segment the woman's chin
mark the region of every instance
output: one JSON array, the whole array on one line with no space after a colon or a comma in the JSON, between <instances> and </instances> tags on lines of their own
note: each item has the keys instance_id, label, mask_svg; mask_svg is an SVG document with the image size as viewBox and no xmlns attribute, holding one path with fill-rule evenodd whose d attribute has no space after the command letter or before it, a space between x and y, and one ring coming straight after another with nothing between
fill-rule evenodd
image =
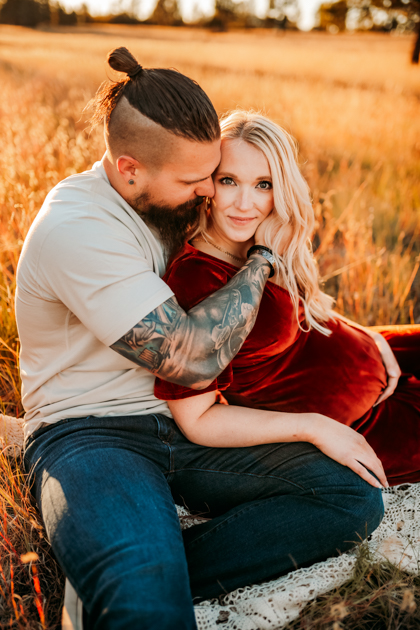
<instances>
[{"instance_id":1,"label":"woman's chin","mask_svg":"<svg viewBox=\"0 0 420 630\"><path fill-rule=\"evenodd\" d=\"M255 232L253 230L252 232L248 231L245 234L243 231L239 230L234 232L232 231L228 231L230 232L225 234L225 237L233 242L238 243L244 244L251 240L253 240Z\"/></svg>"}]
</instances>

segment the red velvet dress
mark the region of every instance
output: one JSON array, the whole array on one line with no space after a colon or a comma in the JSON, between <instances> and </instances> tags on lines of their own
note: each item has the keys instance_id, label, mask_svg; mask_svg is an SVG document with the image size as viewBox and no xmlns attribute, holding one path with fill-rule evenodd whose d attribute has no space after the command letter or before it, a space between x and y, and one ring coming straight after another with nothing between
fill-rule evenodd
<instances>
[{"instance_id":1,"label":"red velvet dress","mask_svg":"<svg viewBox=\"0 0 420 630\"><path fill-rule=\"evenodd\" d=\"M294 412L318 412L350 426L364 435L382 462L390 484L420 481L420 326L378 327L393 349L403 373L398 386L393 395L377 406L373 406L387 382L386 372L376 345L369 335L339 320L331 320L327 325L333 333L328 337L315 330L304 332L299 327L288 291L268 281L263 295L256 323L237 355L220 376L205 390L197 391L156 379L155 394L160 399L171 400L189 397L210 391L221 390L229 403L261 409ZM166 272L164 279L174 292L181 306L187 311L227 283L237 271L236 267L198 250L187 244L185 249ZM303 308L300 314L301 325L305 328Z\"/></svg>"}]
</instances>

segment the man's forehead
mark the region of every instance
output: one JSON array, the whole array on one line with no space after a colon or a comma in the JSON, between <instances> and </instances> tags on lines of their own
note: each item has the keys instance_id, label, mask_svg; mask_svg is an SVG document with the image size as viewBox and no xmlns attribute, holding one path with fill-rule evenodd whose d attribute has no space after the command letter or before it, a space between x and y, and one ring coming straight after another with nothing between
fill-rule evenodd
<instances>
[{"instance_id":1,"label":"man's forehead","mask_svg":"<svg viewBox=\"0 0 420 630\"><path fill-rule=\"evenodd\" d=\"M199 179L202 177L207 177L216 169L220 162L221 157L220 144L220 140L216 140L212 142L203 142L195 141L180 137L177 137L175 144L172 148L173 149L168 156L167 165L168 169L178 172L183 172L185 176L191 179Z\"/></svg>"}]
</instances>

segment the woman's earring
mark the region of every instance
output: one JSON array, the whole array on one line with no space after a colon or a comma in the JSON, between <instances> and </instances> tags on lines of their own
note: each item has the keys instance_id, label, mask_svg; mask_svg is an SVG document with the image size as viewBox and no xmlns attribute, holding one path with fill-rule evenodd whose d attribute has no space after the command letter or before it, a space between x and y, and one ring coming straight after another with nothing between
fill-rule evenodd
<instances>
[{"instance_id":1,"label":"woman's earring","mask_svg":"<svg viewBox=\"0 0 420 630\"><path fill-rule=\"evenodd\" d=\"M211 207L211 199L208 197L206 197L206 211L207 217L210 213Z\"/></svg>"},{"instance_id":2,"label":"woman's earring","mask_svg":"<svg viewBox=\"0 0 420 630\"><path fill-rule=\"evenodd\" d=\"M131 179L127 182L131 185L135 185L133 184L135 183L133 179Z\"/></svg>"}]
</instances>

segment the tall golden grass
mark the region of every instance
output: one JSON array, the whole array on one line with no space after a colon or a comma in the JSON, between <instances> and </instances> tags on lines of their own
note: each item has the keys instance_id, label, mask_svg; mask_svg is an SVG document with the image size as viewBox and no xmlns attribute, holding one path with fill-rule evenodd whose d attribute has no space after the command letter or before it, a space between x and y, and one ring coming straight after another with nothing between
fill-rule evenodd
<instances>
[{"instance_id":1,"label":"tall golden grass","mask_svg":"<svg viewBox=\"0 0 420 630\"><path fill-rule=\"evenodd\" d=\"M23 240L48 191L65 176L84 170L101 157L104 147L100 131L88 136L83 108L106 75L105 55L113 46L126 45L145 66L172 66L196 79L206 90L220 113L238 106L260 109L288 129L299 140L301 165L312 192L317 222L314 246L326 290L336 298L338 310L365 325L420 322L419 293L420 157L419 69L409 65L410 39L385 35L332 35L264 32L220 34L184 29L103 26L73 30L40 31L0 27L0 384L1 412L22 415L18 369L19 346L14 314L15 276ZM0 603L0 627L55 628L61 593L58 570L51 558L26 490L21 490L21 469L1 457L0 504L3 524L0 528ZM38 551L41 597L35 588L34 573L19 557L30 551ZM19 585L13 590L17 574Z\"/></svg>"}]
</instances>

